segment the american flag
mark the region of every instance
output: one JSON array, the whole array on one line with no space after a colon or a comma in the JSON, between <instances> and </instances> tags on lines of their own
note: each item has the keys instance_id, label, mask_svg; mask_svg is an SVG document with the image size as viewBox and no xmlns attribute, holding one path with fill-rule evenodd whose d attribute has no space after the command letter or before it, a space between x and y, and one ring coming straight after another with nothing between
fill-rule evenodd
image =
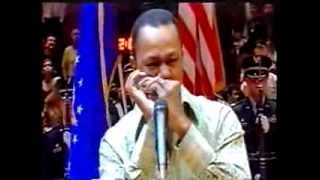
<instances>
[{"instance_id":1,"label":"american flag","mask_svg":"<svg viewBox=\"0 0 320 180\"><path fill-rule=\"evenodd\" d=\"M178 26L180 31L183 48L184 57L183 61L184 73L184 85L192 92L197 95L203 95L209 98L213 98L215 93L221 90L225 87L225 77L223 59L220 44L214 3L179 3L178 8Z\"/></svg>"},{"instance_id":2,"label":"american flag","mask_svg":"<svg viewBox=\"0 0 320 180\"><path fill-rule=\"evenodd\" d=\"M99 178L98 166L99 168L99 149L100 141L106 130L110 125L107 120L106 114L106 99L105 94L107 82L112 69L113 64L116 58L116 15L115 11L109 3L85 3L81 4L79 22L80 35L79 48L79 54L76 59L74 84L73 110L76 121L76 125L71 128L72 140L69 159L70 170L68 179L75 180L89 180Z\"/></svg>"}]
</instances>

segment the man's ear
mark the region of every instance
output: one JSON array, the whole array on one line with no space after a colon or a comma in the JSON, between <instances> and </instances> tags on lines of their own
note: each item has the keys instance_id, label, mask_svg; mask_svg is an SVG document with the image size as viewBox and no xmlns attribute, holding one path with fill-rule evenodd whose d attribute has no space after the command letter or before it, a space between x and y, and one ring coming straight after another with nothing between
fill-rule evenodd
<instances>
[{"instance_id":1,"label":"man's ear","mask_svg":"<svg viewBox=\"0 0 320 180\"><path fill-rule=\"evenodd\" d=\"M130 55L129 58L129 60L133 68L133 69L137 69L137 62L135 56L136 55Z\"/></svg>"}]
</instances>

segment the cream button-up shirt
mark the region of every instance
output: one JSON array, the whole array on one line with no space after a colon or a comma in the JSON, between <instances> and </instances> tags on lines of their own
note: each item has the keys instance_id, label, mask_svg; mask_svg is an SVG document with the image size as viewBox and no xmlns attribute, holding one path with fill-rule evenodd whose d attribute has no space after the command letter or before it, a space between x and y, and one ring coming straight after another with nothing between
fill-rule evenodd
<instances>
[{"instance_id":1,"label":"cream button-up shirt","mask_svg":"<svg viewBox=\"0 0 320 180\"><path fill-rule=\"evenodd\" d=\"M187 89L182 86L181 90L182 100L184 104L188 104L189 108L185 108L186 114L193 114L191 118L193 122L191 126L184 137L178 142L176 134L172 134L172 142L170 148L170 155L168 159L167 179L174 180L185 180L202 179L207 180L211 179L224 180L230 179L235 180L247 180L251 179L246 149L243 136L244 132L236 115L230 107L215 101L209 100L201 96L193 96ZM157 179L158 175L156 164L154 137L153 133L154 129L152 120L145 124L138 123L142 120L143 114L136 105L135 108L123 117L116 125L109 129L101 140L100 151L100 180L133 179ZM136 132L139 128L139 133Z\"/></svg>"}]
</instances>

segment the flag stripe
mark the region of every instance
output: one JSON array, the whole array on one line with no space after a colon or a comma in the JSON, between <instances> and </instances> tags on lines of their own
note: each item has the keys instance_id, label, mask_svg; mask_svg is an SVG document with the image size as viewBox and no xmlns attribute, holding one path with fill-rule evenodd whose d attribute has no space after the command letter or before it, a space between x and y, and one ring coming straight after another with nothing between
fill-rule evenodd
<instances>
[{"instance_id":1,"label":"flag stripe","mask_svg":"<svg viewBox=\"0 0 320 180\"><path fill-rule=\"evenodd\" d=\"M183 58L183 67L186 72L189 72L187 73L186 74L191 82L192 83L194 84L195 82L195 73L196 75L195 69L195 65L192 58L189 53L190 52L186 50L184 46L183 47L183 53L184 51Z\"/></svg>"},{"instance_id":2,"label":"flag stripe","mask_svg":"<svg viewBox=\"0 0 320 180\"><path fill-rule=\"evenodd\" d=\"M185 46L184 51L184 65L186 65L190 64L189 67L194 64L195 70L191 71L188 71L191 69L183 69L191 75L189 76L189 80L193 80L190 77L194 77L195 81L192 82L201 82L197 87L194 83L193 88L191 91L198 95L204 95L208 96L208 97L213 95L211 87L209 87L210 83L210 82L207 76L202 73L205 71L202 63L198 56L201 54L196 52L199 51L199 46L198 48L196 41L199 39L195 36L197 35L196 24L195 18L191 18L194 17L193 12L188 12L184 14L179 15L189 19L189 21L178 21L178 26L181 32L181 39L184 46ZM190 74L190 73L190 72L194 72L196 74ZM191 22L193 19L195 22ZM185 25L189 23L189 26Z\"/></svg>"},{"instance_id":3,"label":"flag stripe","mask_svg":"<svg viewBox=\"0 0 320 180\"><path fill-rule=\"evenodd\" d=\"M193 10L190 8L189 3L180 3L179 8L179 13L180 19L188 19L188 21L181 21L185 24L186 28L190 33L193 39L197 38L196 37L196 28L195 30L196 24L196 16L194 14Z\"/></svg>"},{"instance_id":4,"label":"flag stripe","mask_svg":"<svg viewBox=\"0 0 320 180\"><path fill-rule=\"evenodd\" d=\"M201 53L201 58L202 62L205 66L204 67L206 75L209 77L210 81L211 82L209 82L212 89L213 89L215 85L214 86L215 80L215 75L214 68L211 68L215 66L213 61L210 59L212 59L209 53L209 49L206 42L205 44L205 41L204 36L202 31L200 31L199 34L199 44Z\"/></svg>"},{"instance_id":5,"label":"flag stripe","mask_svg":"<svg viewBox=\"0 0 320 180\"><path fill-rule=\"evenodd\" d=\"M213 3L209 3L211 2L207 3L202 3L203 7L204 7L205 13L208 19L208 22L210 27L213 28L213 17L214 19L212 12L213 14Z\"/></svg>"},{"instance_id":6,"label":"flag stripe","mask_svg":"<svg viewBox=\"0 0 320 180\"><path fill-rule=\"evenodd\" d=\"M225 72L223 60L223 56L220 39L219 36L219 31L217 23L216 11L216 7L213 2L212 8L213 20L214 29L215 31L216 40L218 48L216 52L220 54L220 59L218 59L220 65L218 69L219 71L215 73L216 77L216 86L215 91L219 91L223 89L226 85L225 76Z\"/></svg>"},{"instance_id":7,"label":"flag stripe","mask_svg":"<svg viewBox=\"0 0 320 180\"><path fill-rule=\"evenodd\" d=\"M203 91L204 93L205 91L205 95L209 95L211 93L207 92L209 91L207 87L209 82L207 78L207 77L202 75L203 69L202 65L200 61L197 61L198 57L197 56L197 48L195 40L190 32L187 28L183 21L178 21L178 25L179 29L181 32L181 40L186 50L184 53L185 54L189 53L189 54L191 58L193 60L188 62L190 63L193 61L195 65L195 75L191 75L191 77L194 76L195 78L195 82L203 82L198 85L200 86L193 85L193 89L191 91L198 95L201 95ZM184 61L188 61L190 59L184 59Z\"/></svg>"},{"instance_id":8,"label":"flag stripe","mask_svg":"<svg viewBox=\"0 0 320 180\"><path fill-rule=\"evenodd\" d=\"M184 69L191 77L195 77L195 81L193 82L202 82L197 85L197 87L194 83L193 88L193 92L198 95L202 95L211 96L212 94L212 90L210 86L209 88L210 82L208 78L204 73L205 72L204 67L200 59L201 59L201 53L198 52L200 47L196 46L200 43L195 43L199 41L199 40L197 36L197 28L196 21L194 13L191 8L187 5L189 3L181 3L181 5L179 13L180 19L186 18L189 20L187 21L180 21L179 24L180 28L182 32L182 37L181 37L183 45L185 45L184 54L184 64L191 64L192 60L194 65L194 71L190 71L190 67L189 69ZM190 72L195 72L195 74L190 74ZM189 53L191 58L188 57ZM190 77L189 80L191 79Z\"/></svg>"},{"instance_id":9,"label":"flag stripe","mask_svg":"<svg viewBox=\"0 0 320 180\"><path fill-rule=\"evenodd\" d=\"M195 61L196 57L196 45L195 40L193 36L186 26L184 22L184 21L180 20L183 19L180 17L177 24L181 35L181 39L182 43L185 47L186 49L189 53L193 60Z\"/></svg>"},{"instance_id":10,"label":"flag stripe","mask_svg":"<svg viewBox=\"0 0 320 180\"><path fill-rule=\"evenodd\" d=\"M214 61L212 57L209 52L209 48L207 44L206 40L204 36L203 31L199 31L199 44L201 53L200 53L202 58L201 59L203 63L204 64L205 64L204 68L205 68L207 75L210 81L210 84L212 91L215 87L215 66ZM208 24L211 28L213 27L212 16L212 7L213 3L202 3L202 5L204 9L205 14L208 19Z\"/></svg>"},{"instance_id":11,"label":"flag stripe","mask_svg":"<svg viewBox=\"0 0 320 180\"><path fill-rule=\"evenodd\" d=\"M205 12L203 5L200 3L196 3L191 6L191 7L194 11L196 15L199 22L200 27L203 32L203 34L205 37L206 42L209 48L209 51L211 55L213 60L217 67L223 67L222 62L222 58L221 53L217 53L217 50L218 52L220 48L218 45L217 38L218 40L218 35L216 29L217 28L211 28L209 25L209 21ZM223 74L224 74L222 70L224 68L216 68L215 75L216 81L223 81Z\"/></svg>"},{"instance_id":12,"label":"flag stripe","mask_svg":"<svg viewBox=\"0 0 320 180\"><path fill-rule=\"evenodd\" d=\"M196 36L197 34L196 41L198 46L197 47L197 51L196 70L196 82L201 82L201 88L197 91L196 91L198 95L200 95L202 94L208 97L212 97L213 95L213 91L211 87L209 79L206 73L201 55L201 49L199 35L199 27L197 24L196 29ZM198 22L197 23L198 25Z\"/></svg>"},{"instance_id":13,"label":"flag stripe","mask_svg":"<svg viewBox=\"0 0 320 180\"><path fill-rule=\"evenodd\" d=\"M184 80L184 84L189 83L189 90L198 95L204 95L211 99L214 95L214 91L221 90L225 85L224 74L224 70L221 51L215 14L215 8L214 3L179 3L178 12L178 27L181 35L181 39L183 46L184 57L183 60L185 75L187 76Z\"/></svg>"},{"instance_id":14,"label":"flag stripe","mask_svg":"<svg viewBox=\"0 0 320 180\"><path fill-rule=\"evenodd\" d=\"M201 55L201 53L197 53L199 43L195 42L198 41L197 34L197 28L196 30L197 24L196 17L193 11L188 4L189 3L181 3L181 6L179 8L179 15L181 20L181 16L182 17L186 19L187 17L188 21L180 21L182 30L183 37L182 38L183 44L187 46L184 50L184 65L186 73L194 85L196 81L197 82L201 82L201 84L197 85L199 86L193 85L193 92L194 92L199 95L204 94L201 92L204 92L206 96L208 96L212 95L211 91L212 91L210 87L208 87L208 84L210 84L209 80L203 72L204 72L204 68L203 63L202 63L197 60L202 59L197 56ZM191 57L190 53L194 54Z\"/></svg>"}]
</instances>

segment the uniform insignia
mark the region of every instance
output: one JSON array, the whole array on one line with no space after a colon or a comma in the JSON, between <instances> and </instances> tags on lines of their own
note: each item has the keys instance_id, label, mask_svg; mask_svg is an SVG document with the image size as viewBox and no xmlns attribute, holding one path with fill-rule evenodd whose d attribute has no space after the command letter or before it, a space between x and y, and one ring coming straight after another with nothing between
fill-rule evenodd
<instances>
[{"instance_id":1,"label":"uniform insignia","mask_svg":"<svg viewBox=\"0 0 320 180\"><path fill-rule=\"evenodd\" d=\"M246 122L241 122L241 125L245 127L246 126L249 124Z\"/></svg>"},{"instance_id":2,"label":"uniform insignia","mask_svg":"<svg viewBox=\"0 0 320 180\"><path fill-rule=\"evenodd\" d=\"M250 109L250 106L245 106L245 109Z\"/></svg>"},{"instance_id":3,"label":"uniform insignia","mask_svg":"<svg viewBox=\"0 0 320 180\"><path fill-rule=\"evenodd\" d=\"M257 109L257 110L261 112L262 111L265 109L260 107Z\"/></svg>"},{"instance_id":4,"label":"uniform insignia","mask_svg":"<svg viewBox=\"0 0 320 180\"><path fill-rule=\"evenodd\" d=\"M242 119L241 117L240 122L243 127L246 127L248 124L243 117Z\"/></svg>"},{"instance_id":5,"label":"uniform insignia","mask_svg":"<svg viewBox=\"0 0 320 180\"><path fill-rule=\"evenodd\" d=\"M52 152L55 153L61 152L62 151L62 147L58 144L55 144L55 147Z\"/></svg>"}]
</instances>

